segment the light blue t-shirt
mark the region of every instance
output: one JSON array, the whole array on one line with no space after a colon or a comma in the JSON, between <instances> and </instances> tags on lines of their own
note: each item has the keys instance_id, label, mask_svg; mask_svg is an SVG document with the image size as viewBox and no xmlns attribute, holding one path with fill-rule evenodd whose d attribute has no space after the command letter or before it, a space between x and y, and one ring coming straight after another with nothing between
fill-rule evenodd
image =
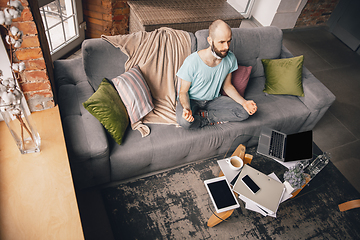
<instances>
[{"instance_id":1,"label":"light blue t-shirt","mask_svg":"<svg viewBox=\"0 0 360 240\"><path fill-rule=\"evenodd\" d=\"M177 73L178 77L186 81L191 82L191 85L188 93L190 99L199 100L212 100L220 95L220 90L225 79L228 74L234 71L238 68L237 60L234 54L229 51L227 55L218 65L214 67L210 67L206 64L203 61L198 54L198 52L194 52L186 58L183 64Z\"/></svg>"}]
</instances>

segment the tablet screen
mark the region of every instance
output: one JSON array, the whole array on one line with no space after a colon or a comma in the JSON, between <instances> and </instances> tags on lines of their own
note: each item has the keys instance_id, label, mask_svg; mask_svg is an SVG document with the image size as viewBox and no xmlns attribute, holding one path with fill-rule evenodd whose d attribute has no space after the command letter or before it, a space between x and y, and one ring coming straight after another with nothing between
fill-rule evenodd
<instances>
[{"instance_id":1,"label":"tablet screen","mask_svg":"<svg viewBox=\"0 0 360 240\"><path fill-rule=\"evenodd\" d=\"M207 184L210 192L213 198L214 202L216 206L219 210L223 208L224 208L238 204L237 202L234 198L233 194L226 181L227 180L220 180L220 181L209 183Z\"/></svg>"}]
</instances>

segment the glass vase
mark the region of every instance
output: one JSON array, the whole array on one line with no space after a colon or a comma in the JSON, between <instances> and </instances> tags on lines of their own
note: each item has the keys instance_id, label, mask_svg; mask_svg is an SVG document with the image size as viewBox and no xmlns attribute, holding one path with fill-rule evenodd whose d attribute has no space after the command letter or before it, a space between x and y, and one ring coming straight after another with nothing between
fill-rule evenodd
<instances>
[{"instance_id":1,"label":"glass vase","mask_svg":"<svg viewBox=\"0 0 360 240\"><path fill-rule=\"evenodd\" d=\"M41 140L38 132L32 119L30 110L24 97L22 96L20 103L10 108L3 109L0 111L2 116L16 143L21 153L23 154L39 152L40 148Z\"/></svg>"},{"instance_id":2,"label":"glass vase","mask_svg":"<svg viewBox=\"0 0 360 240\"><path fill-rule=\"evenodd\" d=\"M309 174L311 178L311 179L315 177L329 162L331 157L331 154L327 152L325 152L321 155L320 155L307 166L304 170L304 172Z\"/></svg>"}]
</instances>

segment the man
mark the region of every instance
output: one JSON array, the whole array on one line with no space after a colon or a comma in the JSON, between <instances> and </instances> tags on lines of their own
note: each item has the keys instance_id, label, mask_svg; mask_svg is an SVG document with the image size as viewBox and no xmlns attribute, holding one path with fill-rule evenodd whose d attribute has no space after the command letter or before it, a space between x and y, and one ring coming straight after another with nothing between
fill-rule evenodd
<instances>
[{"instance_id":1,"label":"man","mask_svg":"<svg viewBox=\"0 0 360 240\"><path fill-rule=\"evenodd\" d=\"M245 100L237 91L231 82L231 73L238 68L236 57L229 49L232 37L231 29L223 20L216 20L209 26L209 35L207 39L210 46L207 48L194 53L187 57L177 74L181 84L176 112L177 122L183 127L187 129L201 127L229 121L242 121L246 119L257 111L257 107L254 101L250 100ZM221 86L229 97L224 96L220 96L220 92Z\"/></svg>"}]
</instances>

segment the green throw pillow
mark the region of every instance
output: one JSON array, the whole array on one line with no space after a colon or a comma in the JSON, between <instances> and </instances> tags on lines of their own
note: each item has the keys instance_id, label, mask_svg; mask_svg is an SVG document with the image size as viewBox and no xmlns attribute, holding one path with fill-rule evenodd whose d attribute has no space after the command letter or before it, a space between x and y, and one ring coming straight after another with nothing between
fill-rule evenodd
<instances>
[{"instance_id":1,"label":"green throw pillow","mask_svg":"<svg viewBox=\"0 0 360 240\"><path fill-rule=\"evenodd\" d=\"M125 132L129 122L127 111L119 95L116 90L108 80L104 78L100 85L98 89L83 105L93 116L99 120L118 144L121 144Z\"/></svg>"},{"instance_id":2,"label":"green throw pillow","mask_svg":"<svg viewBox=\"0 0 360 240\"><path fill-rule=\"evenodd\" d=\"M297 57L280 59L262 59L266 80L265 85L264 92L270 94L291 95L300 96L304 96L303 88L302 83L302 73L304 57L303 55Z\"/></svg>"}]
</instances>

